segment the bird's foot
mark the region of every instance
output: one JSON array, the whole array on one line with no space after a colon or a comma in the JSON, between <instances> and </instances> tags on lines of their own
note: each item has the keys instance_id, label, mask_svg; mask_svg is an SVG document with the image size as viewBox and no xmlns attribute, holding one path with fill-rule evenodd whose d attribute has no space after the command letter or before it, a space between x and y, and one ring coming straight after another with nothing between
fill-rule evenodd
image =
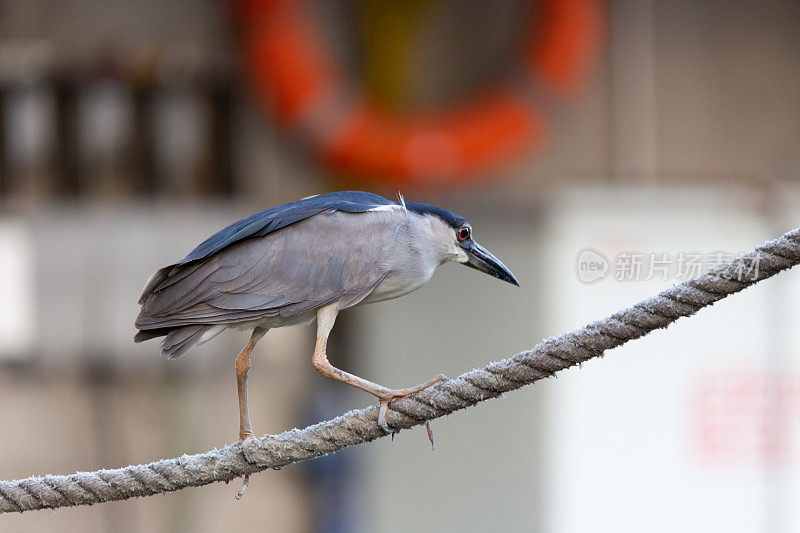
<instances>
[{"instance_id":1,"label":"bird's foot","mask_svg":"<svg viewBox=\"0 0 800 533\"><path fill-rule=\"evenodd\" d=\"M429 419L428 421L427 419L426 424L427 435L432 446L432 451L435 451L435 446L434 437L431 425Z\"/></svg>"},{"instance_id":2,"label":"bird's foot","mask_svg":"<svg viewBox=\"0 0 800 533\"><path fill-rule=\"evenodd\" d=\"M391 429L388 425L386 418L389 403L394 399L401 398L425 389L439 382L449 380L445 375L440 375L422 384L412 387L400 389L389 390L384 394L378 397L379 401L379 414L377 422L379 426L385 433L394 435L395 431ZM432 433L428 425L429 438L433 446Z\"/></svg>"},{"instance_id":3,"label":"bird's foot","mask_svg":"<svg viewBox=\"0 0 800 533\"><path fill-rule=\"evenodd\" d=\"M250 445L255 439L255 437L252 431L240 430L240 441L243 447ZM243 477L243 483L242 487L234 498L239 501L243 496L249 485L250 475L246 473Z\"/></svg>"}]
</instances>

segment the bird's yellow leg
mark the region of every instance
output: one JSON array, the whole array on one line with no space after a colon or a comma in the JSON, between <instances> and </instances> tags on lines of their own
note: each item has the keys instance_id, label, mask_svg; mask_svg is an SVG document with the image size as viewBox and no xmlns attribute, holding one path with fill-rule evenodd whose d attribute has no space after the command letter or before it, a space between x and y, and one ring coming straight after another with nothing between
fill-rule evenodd
<instances>
[{"instance_id":1,"label":"bird's yellow leg","mask_svg":"<svg viewBox=\"0 0 800 533\"><path fill-rule=\"evenodd\" d=\"M258 341L264 336L267 331L266 329L257 327L253 331L250 339L246 346L238 355L235 361L235 366L240 416L239 440L243 441L247 439L254 438L250 420L247 396L247 377L251 364L250 358L252 350ZM237 495L235 499L240 499L243 495L249 484L249 475L245 475L242 488Z\"/></svg>"},{"instance_id":2,"label":"bird's yellow leg","mask_svg":"<svg viewBox=\"0 0 800 533\"><path fill-rule=\"evenodd\" d=\"M385 420L389 402L397 398L401 398L429 387L434 384L448 379L443 375L437 376L423 383L413 387L398 389L390 389L339 369L331 365L327 358L326 349L328 337L338 312L337 303L333 303L317 310L317 339L312 362L316 370L325 377L341 381L376 396L380 403L378 422L379 426L387 433L392 432Z\"/></svg>"}]
</instances>

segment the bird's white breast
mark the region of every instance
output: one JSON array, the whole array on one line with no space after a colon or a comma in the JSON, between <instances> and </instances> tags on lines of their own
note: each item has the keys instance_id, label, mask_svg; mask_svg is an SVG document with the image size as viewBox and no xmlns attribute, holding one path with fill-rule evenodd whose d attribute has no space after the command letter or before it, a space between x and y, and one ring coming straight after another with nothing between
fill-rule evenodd
<instances>
[{"instance_id":1,"label":"bird's white breast","mask_svg":"<svg viewBox=\"0 0 800 533\"><path fill-rule=\"evenodd\" d=\"M399 297L409 293L421 287L429 281L435 270L435 264L432 268L408 269L395 270L389 271L383 279L362 303L367 303L387 300Z\"/></svg>"},{"instance_id":2,"label":"bird's white breast","mask_svg":"<svg viewBox=\"0 0 800 533\"><path fill-rule=\"evenodd\" d=\"M362 303L378 302L403 296L425 285L432 277L437 267L447 261L455 259L453 230L437 218L408 213L408 219L397 231L391 249L387 250L384 267L386 271L385 277Z\"/></svg>"}]
</instances>

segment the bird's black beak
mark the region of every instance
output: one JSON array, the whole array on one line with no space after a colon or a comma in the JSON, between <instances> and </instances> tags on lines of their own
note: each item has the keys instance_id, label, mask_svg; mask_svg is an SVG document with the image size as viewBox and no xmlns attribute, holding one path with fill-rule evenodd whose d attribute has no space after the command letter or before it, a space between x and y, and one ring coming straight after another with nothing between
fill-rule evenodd
<instances>
[{"instance_id":1,"label":"bird's black beak","mask_svg":"<svg viewBox=\"0 0 800 533\"><path fill-rule=\"evenodd\" d=\"M470 267L517 286L519 286L518 281L505 265L491 253L472 239L468 239L460 243L461 247L467 252L468 259L465 264Z\"/></svg>"}]
</instances>

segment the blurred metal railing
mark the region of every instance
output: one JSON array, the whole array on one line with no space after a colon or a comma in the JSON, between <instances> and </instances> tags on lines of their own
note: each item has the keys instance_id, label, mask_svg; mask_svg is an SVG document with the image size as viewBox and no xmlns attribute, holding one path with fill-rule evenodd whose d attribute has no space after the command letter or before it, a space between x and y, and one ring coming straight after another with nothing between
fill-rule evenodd
<instances>
[{"instance_id":1,"label":"blurred metal railing","mask_svg":"<svg viewBox=\"0 0 800 533\"><path fill-rule=\"evenodd\" d=\"M5 44L0 53L0 66L16 62L0 71L0 202L16 198L38 202L43 200L89 196L150 196L162 194L195 197L230 197L235 188L232 142L232 119L236 90L230 75L212 67L185 66L164 66L160 56L107 60L100 58L94 66L68 69L54 61L47 46Z\"/></svg>"}]
</instances>

